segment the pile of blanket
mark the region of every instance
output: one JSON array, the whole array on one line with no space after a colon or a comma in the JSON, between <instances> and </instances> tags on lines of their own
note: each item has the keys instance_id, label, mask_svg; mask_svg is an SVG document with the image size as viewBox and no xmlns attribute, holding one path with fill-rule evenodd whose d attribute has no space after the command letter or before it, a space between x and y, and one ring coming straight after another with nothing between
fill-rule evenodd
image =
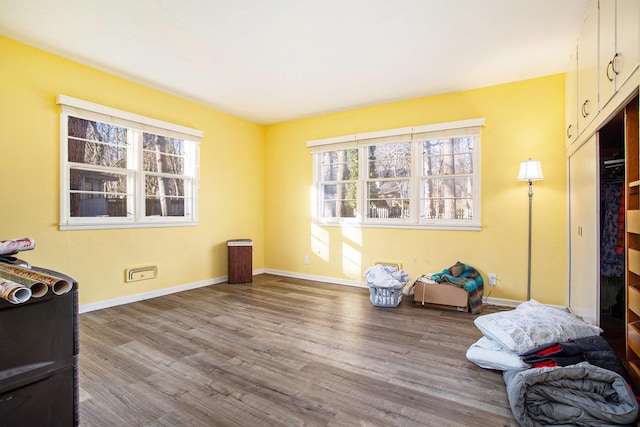
<instances>
[{"instance_id":1,"label":"pile of blanket","mask_svg":"<svg viewBox=\"0 0 640 427\"><path fill-rule=\"evenodd\" d=\"M635 390L629 377L622 364L605 339L600 336L590 336L541 346L521 355L522 360L533 368L529 369L509 370L503 373L511 408L516 419L524 426L533 423L542 424L617 425L628 425L634 423L637 417L638 407Z\"/></svg>"},{"instance_id":2,"label":"pile of blanket","mask_svg":"<svg viewBox=\"0 0 640 427\"><path fill-rule=\"evenodd\" d=\"M577 425L584 426L631 425L637 420L638 404L628 384L622 376L610 370L596 366L588 362L582 362L577 364L561 367L537 368L505 371L503 375L511 408L515 418L522 426L541 425Z\"/></svg>"},{"instance_id":3,"label":"pile of blanket","mask_svg":"<svg viewBox=\"0 0 640 427\"><path fill-rule=\"evenodd\" d=\"M604 338L600 336L601 329L586 322L566 310L544 305L532 299L511 310L493 313L477 317L473 322L484 335L467 350L467 359L484 368L502 370L510 405L515 418L521 426L554 425L603 426L608 425L629 425L634 423L638 415L637 393L620 360Z\"/></svg>"},{"instance_id":4,"label":"pile of blanket","mask_svg":"<svg viewBox=\"0 0 640 427\"><path fill-rule=\"evenodd\" d=\"M481 312L483 302L482 301L484 286L482 275L473 267L458 261L457 263L439 273L430 274L429 278L438 283L448 283L465 289L469 296L469 306L471 313L476 314Z\"/></svg>"}]
</instances>

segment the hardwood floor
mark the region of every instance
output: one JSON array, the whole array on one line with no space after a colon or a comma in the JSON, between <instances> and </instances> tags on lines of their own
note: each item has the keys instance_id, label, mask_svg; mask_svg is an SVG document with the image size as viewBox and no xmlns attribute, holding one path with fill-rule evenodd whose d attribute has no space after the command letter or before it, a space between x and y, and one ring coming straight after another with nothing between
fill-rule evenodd
<instances>
[{"instance_id":1,"label":"hardwood floor","mask_svg":"<svg viewBox=\"0 0 640 427\"><path fill-rule=\"evenodd\" d=\"M85 313L80 316L80 424L86 426L515 426L500 372L479 368L465 358L466 349L481 336L469 313L418 307L405 299L398 308L372 307L367 289L335 285L261 274L250 284L219 284L145 301Z\"/></svg>"}]
</instances>

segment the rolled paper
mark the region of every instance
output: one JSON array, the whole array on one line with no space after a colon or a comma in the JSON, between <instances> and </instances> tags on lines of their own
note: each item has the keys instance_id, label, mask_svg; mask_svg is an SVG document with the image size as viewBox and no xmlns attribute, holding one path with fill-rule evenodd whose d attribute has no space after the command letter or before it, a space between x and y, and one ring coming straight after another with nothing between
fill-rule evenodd
<instances>
[{"instance_id":1,"label":"rolled paper","mask_svg":"<svg viewBox=\"0 0 640 427\"><path fill-rule=\"evenodd\" d=\"M30 289L20 284L11 281L3 280L5 281L0 280L0 298L4 299L11 303L16 304L22 303L27 301L31 298L32 293Z\"/></svg>"},{"instance_id":2,"label":"rolled paper","mask_svg":"<svg viewBox=\"0 0 640 427\"><path fill-rule=\"evenodd\" d=\"M71 283L66 280L60 279L58 279L58 281L52 284L50 287L54 293L54 294L59 295L65 294L66 293L70 291L72 287Z\"/></svg>"},{"instance_id":3,"label":"rolled paper","mask_svg":"<svg viewBox=\"0 0 640 427\"><path fill-rule=\"evenodd\" d=\"M38 298L42 297L47 294L48 290L48 286L45 284L40 282L34 281L30 286L24 285L29 288L33 297Z\"/></svg>"},{"instance_id":4,"label":"rolled paper","mask_svg":"<svg viewBox=\"0 0 640 427\"><path fill-rule=\"evenodd\" d=\"M0 255L9 255L17 253L21 251L32 250L35 248L35 241L31 238L27 237L25 238L16 239L10 240L4 240L0 241Z\"/></svg>"},{"instance_id":5,"label":"rolled paper","mask_svg":"<svg viewBox=\"0 0 640 427\"><path fill-rule=\"evenodd\" d=\"M30 288L33 297L39 297L44 295L49 287L57 295L61 295L70 291L72 287L71 283L67 280L47 274L34 271L30 269L23 267L7 264L0 264L0 276L4 277ZM41 291L44 285L44 292Z\"/></svg>"},{"instance_id":6,"label":"rolled paper","mask_svg":"<svg viewBox=\"0 0 640 427\"><path fill-rule=\"evenodd\" d=\"M45 295L48 291L48 286L40 281L26 277L20 275L9 271L4 271L0 270L0 278L10 279L12 281L22 285L30 289L32 298L39 298ZM0 269L5 265L0 264Z\"/></svg>"}]
</instances>

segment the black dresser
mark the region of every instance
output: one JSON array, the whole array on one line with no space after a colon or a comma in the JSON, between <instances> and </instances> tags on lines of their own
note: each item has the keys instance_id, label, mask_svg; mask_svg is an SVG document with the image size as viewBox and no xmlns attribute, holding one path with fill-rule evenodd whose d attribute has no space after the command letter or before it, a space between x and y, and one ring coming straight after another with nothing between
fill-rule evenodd
<instances>
[{"instance_id":1,"label":"black dresser","mask_svg":"<svg viewBox=\"0 0 640 427\"><path fill-rule=\"evenodd\" d=\"M33 267L34 270L64 278L73 284L71 291L61 295L55 295L51 290L42 298L32 298L21 304L12 304L0 298L0 425L7 427L25 427L29 426L62 427L77 426L79 422L79 393L78 370L79 339L78 330L78 283L66 275L40 268Z\"/></svg>"}]
</instances>

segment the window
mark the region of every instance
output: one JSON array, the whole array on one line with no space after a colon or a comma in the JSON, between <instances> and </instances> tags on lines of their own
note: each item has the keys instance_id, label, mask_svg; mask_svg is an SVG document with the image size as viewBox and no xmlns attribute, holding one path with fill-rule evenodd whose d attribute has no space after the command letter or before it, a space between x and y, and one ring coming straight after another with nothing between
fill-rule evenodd
<instances>
[{"instance_id":1,"label":"window","mask_svg":"<svg viewBox=\"0 0 640 427\"><path fill-rule=\"evenodd\" d=\"M471 136L463 136L444 139L429 139L420 142L421 146L421 164L420 193L421 219L463 219L472 220L474 216L474 199L473 195L474 179L473 147L475 138Z\"/></svg>"},{"instance_id":2,"label":"window","mask_svg":"<svg viewBox=\"0 0 640 427\"><path fill-rule=\"evenodd\" d=\"M200 140L203 133L199 131L60 95L57 102L62 105L61 122L61 202L60 229L120 228L197 225L197 184Z\"/></svg>"},{"instance_id":3,"label":"window","mask_svg":"<svg viewBox=\"0 0 640 427\"><path fill-rule=\"evenodd\" d=\"M322 193L321 212L323 217L338 218L350 218L355 217L357 210L357 202L356 198L357 192L358 168L358 151L354 149L349 150L327 151L319 155L320 167L320 178L318 184L319 191Z\"/></svg>"},{"instance_id":4,"label":"window","mask_svg":"<svg viewBox=\"0 0 640 427\"><path fill-rule=\"evenodd\" d=\"M484 118L340 137L308 142L314 158L315 194L314 221L328 225L348 223L366 226L459 229L480 229L480 179L479 166L480 126L484 125Z\"/></svg>"}]
</instances>

